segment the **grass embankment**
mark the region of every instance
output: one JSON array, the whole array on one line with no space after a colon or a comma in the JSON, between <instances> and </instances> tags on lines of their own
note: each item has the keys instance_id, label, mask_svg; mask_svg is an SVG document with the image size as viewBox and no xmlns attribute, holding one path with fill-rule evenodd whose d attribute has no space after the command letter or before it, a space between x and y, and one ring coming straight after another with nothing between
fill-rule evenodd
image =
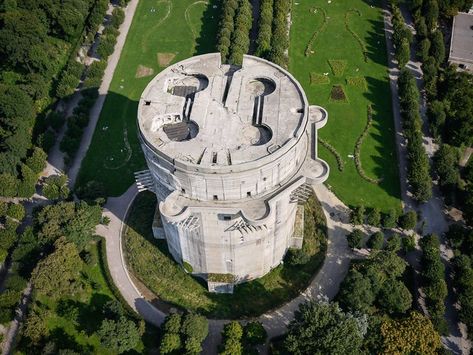
<instances>
[{"instance_id":1,"label":"grass embankment","mask_svg":"<svg viewBox=\"0 0 473 355\"><path fill-rule=\"evenodd\" d=\"M77 186L85 185L88 181L94 180L104 183L106 195L116 196L121 195L134 181L133 173L146 167L142 151L138 141L136 124L138 101L142 92L150 80L168 65L194 55L215 51L216 34L219 15L219 9L217 0L204 1L186 0L161 0L157 1L139 1L129 32L95 131L91 145L82 163L77 182Z\"/></svg>"},{"instance_id":2,"label":"grass embankment","mask_svg":"<svg viewBox=\"0 0 473 355\"><path fill-rule=\"evenodd\" d=\"M127 261L131 272L153 292L161 299L175 306L198 312L210 317L223 318L237 318L245 316L256 316L276 307L297 296L307 285L321 265L325 256L326 246L326 222L320 204L314 198L306 205L304 227L304 251L311 257L305 265L291 266L287 264L281 265L262 278L236 286L234 295L209 293L204 282L196 279L189 275L172 258L167 249L166 242L162 240L157 240L153 238L151 226L156 205L156 197L151 193L147 192L138 195L127 218L128 227L124 233L124 245Z\"/></svg>"},{"instance_id":3,"label":"grass embankment","mask_svg":"<svg viewBox=\"0 0 473 355\"><path fill-rule=\"evenodd\" d=\"M290 45L290 70L301 83L307 94L310 103L324 106L329 113L329 120L326 126L318 132L321 138L331 144L346 163L343 172L337 169L337 162L334 155L324 147L320 147L318 154L332 166L328 183L336 194L348 205L362 205L386 210L393 207L400 208L400 191L389 81L387 70L387 61L382 14L378 7L370 7L370 2L361 0L328 2L317 0L300 0L293 6ZM357 171L353 157L357 140L367 124L369 105L373 108L373 122L361 144L360 154L362 173ZM363 172L370 179L363 178ZM313 43L308 43L314 38Z\"/></svg>"}]
</instances>

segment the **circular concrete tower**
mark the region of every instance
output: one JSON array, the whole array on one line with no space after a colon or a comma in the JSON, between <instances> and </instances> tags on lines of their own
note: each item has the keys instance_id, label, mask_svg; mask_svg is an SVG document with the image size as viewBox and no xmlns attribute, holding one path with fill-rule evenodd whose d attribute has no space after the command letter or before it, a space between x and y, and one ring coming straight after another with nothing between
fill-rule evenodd
<instances>
[{"instance_id":1,"label":"circular concrete tower","mask_svg":"<svg viewBox=\"0 0 473 355\"><path fill-rule=\"evenodd\" d=\"M322 107L309 105L302 87L290 73L275 64L254 56L244 56L242 68L222 64L218 53L193 57L170 66L155 77L146 88L139 102L138 115L139 136L149 170L137 173L138 186L154 191L159 201L154 228L155 236L165 238L171 254L187 271L207 279L210 291L231 292L234 284L260 277L280 264L289 247L301 247L303 236L296 223L302 223L300 204L305 201L312 190L311 185L321 183L328 178L329 166L317 157L317 130L327 123L328 114Z\"/></svg>"}]
</instances>

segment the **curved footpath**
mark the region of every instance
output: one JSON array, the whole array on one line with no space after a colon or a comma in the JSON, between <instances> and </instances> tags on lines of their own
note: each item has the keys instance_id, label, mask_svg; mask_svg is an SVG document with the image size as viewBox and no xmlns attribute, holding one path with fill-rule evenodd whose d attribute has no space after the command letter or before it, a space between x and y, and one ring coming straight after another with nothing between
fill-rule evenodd
<instances>
[{"instance_id":1,"label":"curved footpath","mask_svg":"<svg viewBox=\"0 0 473 355\"><path fill-rule=\"evenodd\" d=\"M326 257L321 268L306 290L300 295L279 308L262 315L258 319L264 326L270 338L285 334L287 324L293 319L294 313L301 303L309 299L326 297L331 299L337 294L339 286L348 271L350 260L354 255L348 247L345 235L353 229L348 220L348 208L331 192L323 185L318 185L313 188L322 205L327 220L328 236L328 244ZM132 282L125 263L121 243L121 236L127 212L138 192L134 184L121 197L109 198L103 213L111 219L108 226L101 225L97 227L96 233L106 238L106 252L109 269L114 282L129 305L147 321L158 326L162 323L166 315L148 302ZM221 341L221 331L227 320L209 320L209 335L204 344L205 354L213 354L217 352L217 348Z\"/></svg>"}]
</instances>

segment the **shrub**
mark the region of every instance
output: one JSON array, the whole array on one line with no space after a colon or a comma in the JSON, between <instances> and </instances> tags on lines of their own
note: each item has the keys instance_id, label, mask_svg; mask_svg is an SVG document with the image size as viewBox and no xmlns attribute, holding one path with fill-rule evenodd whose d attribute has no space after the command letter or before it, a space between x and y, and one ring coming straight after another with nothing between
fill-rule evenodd
<instances>
[{"instance_id":1,"label":"shrub","mask_svg":"<svg viewBox=\"0 0 473 355\"><path fill-rule=\"evenodd\" d=\"M69 196L70 191L67 185L67 181L68 179L67 175L51 175L46 178L43 185L43 195L47 198L51 200L65 199Z\"/></svg>"},{"instance_id":2,"label":"shrub","mask_svg":"<svg viewBox=\"0 0 473 355\"><path fill-rule=\"evenodd\" d=\"M310 259L310 256L302 249L298 249L290 248L287 253L286 256L286 260L289 265L293 265L293 266L306 264Z\"/></svg>"}]
</instances>

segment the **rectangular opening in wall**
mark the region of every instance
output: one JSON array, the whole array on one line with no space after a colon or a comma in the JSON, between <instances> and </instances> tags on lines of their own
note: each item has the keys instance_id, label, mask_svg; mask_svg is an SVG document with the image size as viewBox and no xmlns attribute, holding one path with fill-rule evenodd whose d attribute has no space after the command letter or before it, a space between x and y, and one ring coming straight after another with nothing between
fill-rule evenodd
<instances>
[{"instance_id":1,"label":"rectangular opening in wall","mask_svg":"<svg viewBox=\"0 0 473 355\"><path fill-rule=\"evenodd\" d=\"M215 163L213 164L217 163L217 153L215 152L213 153L212 154L212 163Z\"/></svg>"},{"instance_id":2,"label":"rectangular opening in wall","mask_svg":"<svg viewBox=\"0 0 473 355\"><path fill-rule=\"evenodd\" d=\"M148 106L152 105L151 104L151 101L145 101L145 105Z\"/></svg>"},{"instance_id":3,"label":"rectangular opening in wall","mask_svg":"<svg viewBox=\"0 0 473 355\"><path fill-rule=\"evenodd\" d=\"M223 219L226 221L230 221L231 220L231 216L229 215L225 215L224 217L223 215Z\"/></svg>"},{"instance_id":4,"label":"rectangular opening in wall","mask_svg":"<svg viewBox=\"0 0 473 355\"><path fill-rule=\"evenodd\" d=\"M247 192L247 197L251 197L251 192Z\"/></svg>"},{"instance_id":5,"label":"rectangular opening in wall","mask_svg":"<svg viewBox=\"0 0 473 355\"><path fill-rule=\"evenodd\" d=\"M218 200L218 195L213 195L213 200Z\"/></svg>"},{"instance_id":6,"label":"rectangular opening in wall","mask_svg":"<svg viewBox=\"0 0 473 355\"><path fill-rule=\"evenodd\" d=\"M184 193L187 191L183 188L181 188L181 192Z\"/></svg>"}]
</instances>

